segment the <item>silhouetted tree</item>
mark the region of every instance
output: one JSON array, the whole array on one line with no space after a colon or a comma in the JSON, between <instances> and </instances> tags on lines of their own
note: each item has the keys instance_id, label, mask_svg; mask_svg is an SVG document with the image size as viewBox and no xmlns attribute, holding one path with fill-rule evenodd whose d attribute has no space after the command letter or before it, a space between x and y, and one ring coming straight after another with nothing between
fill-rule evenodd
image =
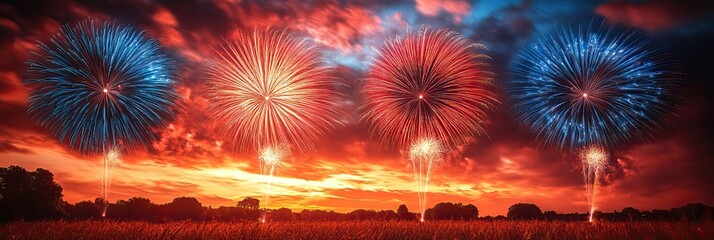
<instances>
[{"instance_id":1,"label":"silhouetted tree","mask_svg":"<svg viewBox=\"0 0 714 240\"><path fill-rule=\"evenodd\" d=\"M543 214L544 219L549 220L557 220L559 216L558 215L555 211L545 211Z\"/></svg>"},{"instance_id":2,"label":"silhouetted tree","mask_svg":"<svg viewBox=\"0 0 714 240\"><path fill-rule=\"evenodd\" d=\"M478 209L473 205L469 204L464 206L462 203L457 203L443 202L437 204L432 208L427 210L425 214L428 218L432 219L443 220L474 220L478 218Z\"/></svg>"},{"instance_id":3,"label":"silhouetted tree","mask_svg":"<svg viewBox=\"0 0 714 240\"><path fill-rule=\"evenodd\" d=\"M637 220L641 218L642 217L642 213L637 209L630 207L625 207L621 212L625 219L632 221L633 220Z\"/></svg>"},{"instance_id":4,"label":"silhouetted tree","mask_svg":"<svg viewBox=\"0 0 714 240\"><path fill-rule=\"evenodd\" d=\"M691 221L699 221L707 219L711 219L712 215L712 209L701 203L691 203L684 206L674 210L673 211L682 218Z\"/></svg>"},{"instance_id":5,"label":"silhouetted tree","mask_svg":"<svg viewBox=\"0 0 714 240\"><path fill-rule=\"evenodd\" d=\"M101 216L101 211L99 206L93 202L89 201L82 201L72 205L68 205L65 210L66 214L72 218L85 220L88 219L99 219Z\"/></svg>"},{"instance_id":6,"label":"silhouetted tree","mask_svg":"<svg viewBox=\"0 0 714 240\"><path fill-rule=\"evenodd\" d=\"M237 202L236 206L240 208L248 209L253 210L258 210L260 206L260 200L251 197L247 197L242 200L238 202Z\"/></svg>"},{"instance_id":7,"label":"silhouetted tree","mask_svg":"<svg viewBox=\"0 0 714 240\"><path fill-rule=\"evenodd\" d=\"M32 172L28 172L24 168L14 165L7 168L0 168L0 221L6 221L16 219L23 219L30 220L56 218L62 216L62 188L54 181L53 174L47 170L39 168Z\"/></svg>"},{"instance_id":8,"label":"silhouetted tree","mask_svg":"<svg viewBox=\"0 0 714 240\"><path fill-rule=\"evenodd\" d=\"M149 200L150 199L138 197L134 197L124 202L125 211L123 217L127 219L147 219L158 216L156 209L158 207Z\"/></svg>"},{"instance_id":9,"label":"silhouetted tree","mask_svg":"<svg viewBox=\"0 0 714 240\"><path fill-rule=\"evenodd\" d=\"M471 204L468 204L462 208L463 210L462 214L461 216L463 220L474 220L478 219L479 212L477 207L476 206Z\"/></svg>"},{"instance_id":10,"label":"silhouetted tree","mask_svg":"<svg viewBox=\"0 0 714 240\"><path fill-rule=\"evenodd\" d=\"M178 197L180 198L175 198L172 202L164 205L163 208L168 217L175 219L200 219L202 214L203 208L201 204L197 199L189 197Z\"/></svg>"},{"instance_id":11,"label":"silhouetted tree","mask_svg":"<svg viewBox=\"0 0 714 240\"><path fill-rule=\"evenodd\" d=\"M345 217L346 220L362 220L375 219L376 215L376 211L372 210L370 210L358 209L346 214Z\"/></svg>"},{"instance_id":12,"label":"silhouetted tree","mask_svg":"<svg viewBox=\"0 0 714 240\"><path fill-rule=\"evenodd\" d=\"M269 212L268 219L271 221L291 221L295 219L295 217L291 210L287 208L279 208L281 209L274 210Z\"/></svg>"},{"instance_id":13,"label":"silhouetted tree","mask_svg":"<svg viewBox=\"0 0 714 240\"><path fill-rule=\"evenodd\" d=\"M381 210L376 212L375 219L380 220L394 220L399 219L399 216L392 210Z\"/></svg>"},{"instance_id":14,"label":"silhouetted tree","mask_svg":"<svg viewBox=\"0 0 714 240\"><path fill-rule=\"evenodd\" d=\"M406 205L403 204L399 206L396 213L397 214L399 219L402 220L415 220L416 218L416 217L413 213L409 212L409 211Z\"/></svg>"},{"instance_id":15,"label":"silhouetted tree","mask_svg":"<svg viewBox=\"0 0 714 240\"><path fill-rule=\"evenodd\" d=\"M127 201L122 199L121 199L119 200L118 200L114 203L107 203L108 205L106 215L109 217L117 219L126 219L127 206L126 205ZM103 199L99 198L99 206L104 206L102 205L106 203L102 203Z\"/></svg>"},{"instance_id":16,"label":"silhouetted tree","mask_svg":"<svg viewBox=\"0 0 714 240\"><path fill-rule=\"evenodd\" d=\"M528 203L518 203L509 207L507 215L508 219L522 219L526 220L533 219L541 219L543 216L541 209L534 204Z\"/></svg>"},{"instance_id":17,"label":"silhouetted tree","mask_svg":"<svg viewBox=\"0 0 714 240\"><path fill-rule=\"evenodd\" d=\"M662 220L667 221L665 220L670 220L674 219L674 215L672 211L665 210L661 210L653 209L649 214L643 217L649 220Z\"/></svg>"}]
</instances>

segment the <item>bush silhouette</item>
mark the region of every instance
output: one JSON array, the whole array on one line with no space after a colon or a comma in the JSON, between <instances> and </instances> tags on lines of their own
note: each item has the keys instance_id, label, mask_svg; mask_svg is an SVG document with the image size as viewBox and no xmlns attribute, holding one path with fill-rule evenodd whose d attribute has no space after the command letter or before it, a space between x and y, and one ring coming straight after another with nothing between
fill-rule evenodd
<instances>
[{"instance_id":1,"label":"bush silhouette","mask_svg":"<svg viewBox=\"0 0 714 240\"><path fill-rule=\"evenodd\" d=\"M508 211L507 216L510 219L522 220L541 219L543 218L543 214L540 208L534 204L528 203L518 203L509 207Z\"/></svg>"}]
</instances>

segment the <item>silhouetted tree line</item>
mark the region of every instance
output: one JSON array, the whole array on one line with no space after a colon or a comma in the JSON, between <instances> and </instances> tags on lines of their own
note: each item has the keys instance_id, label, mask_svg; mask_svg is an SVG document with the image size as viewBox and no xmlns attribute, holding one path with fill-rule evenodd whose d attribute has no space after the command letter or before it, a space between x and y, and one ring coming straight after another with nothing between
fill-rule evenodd
<instances>
[{"instance_id":1,"label":"silhouetted tree line","mask_svg":"<svg viewBox=\"0 0 714 240\"><path fill-rule=\"evenodd\" d=\"M298 213L286 208L266 210L261 208L259 199L249 197L237 202L235 206L214 208L203 206L197 199L189 197L179 197L168 203L156 204L145 198L136 197L126 200L119 200L108 205L107 219L160 221L185 220L256 221L262 216L263 211L268 211L267 221L333 221L386 220L415 221L418 215L409 211L406 205L401 205L395 210L369 210L359 209L348 213L320 210L303 210ZM55 181L51 172L40 168L31 173L18 166L11 166L7 168L0 168L0 221L54 219L101 219L101 208L103 200L98 198L93 201L84 201L73 204L62 201L62 188ZM477 220L535 220L586 221L589 215L581 213L572 213L562 214L551 211L542 212L537 205L529 203L518 203L509 207L507 215L479 217L478 208L471 204L441 202L426 210L425 217L432 220L460 220L464 221ZM631 207L609 213L595 212L594 217L599 220L612 221L641 221L648 220L671 221L694 221L713 220L714 208L698 203L668 210L641 211Z\"/></svg>"},{"instance_id":2,"label":"silhouetted tree line","mask_svg":"<svg viewBox=\"0 0 714 240\"><path fill-rule=\"evenodd\" d=\"M115 203L109 204L107 211L108 218L116 219L135 220L139 219L148 220L163 220L167 219L180 220L201 220L206 210L196 198L183 197L175 198L172 202L164 204L155 204L146 198L136 197L127 200L119 200ZM63 210L65 217L73 219L101 219L101 207L103 202L101 198L97 198L94 202L88 201L84 201L72 204L63 201Z\"/></svg>"},{"instance_id":3,"label":"silhouetted tree line","mask_svg":"<svg viewBox=\"0 0 714 240\"><path fill-rule=\"evenodd\" d=\"M669 210L660 210L642 211L628 206L619 212L617 211L606 213L599 211L594 212L594 219L601 221L682 221L695 221L714 220L714 207L710 207L700 203L693 203L677 208L673 208ZM541 212L540 208L534 204L528 203L518 203L510 206L506 217L487 217L486 220L508 219L519 220L540 220L563 221L584 221L589 219L588 213L567 213L563 214L552 211Z\"/></svg>"},{"instance_id":4,"label":"silhouetted tree line","mask_svg":"<svg viewBox=\"0 0 714 240\"><path fill-rule=\"evenodd\" d=\"M465 205L458 203L443 202L437 204L432 208L425 210L425 219L442 220L474 220L478 219L478 211L477 207L471 204Z\"/></svg>"}]
</instances>

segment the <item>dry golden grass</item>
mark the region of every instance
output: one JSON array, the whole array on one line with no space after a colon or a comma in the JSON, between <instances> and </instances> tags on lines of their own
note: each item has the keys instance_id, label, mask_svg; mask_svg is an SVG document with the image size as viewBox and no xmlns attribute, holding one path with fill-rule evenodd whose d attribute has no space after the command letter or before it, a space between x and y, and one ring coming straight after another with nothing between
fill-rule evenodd
<instances>
[{"instance_id":1,"label":"dry golden grass","mask_svg":"<svg viewBox=\"0 0 714 240\"><path fill-rule=\"evenodd\" d=\"M263 224L250 222L175 222L165 223L98 221L50 221L46 222L17 222L6 224L0 224L0 239L279 239L283 240L288 239L714 239L714 223L623 222L605 222L599 223L577 222L518 221L478 221L474 222L434 221L424 223L412 222L371 221L363 222L276 222Z\"/></svg>"}]
</instances>

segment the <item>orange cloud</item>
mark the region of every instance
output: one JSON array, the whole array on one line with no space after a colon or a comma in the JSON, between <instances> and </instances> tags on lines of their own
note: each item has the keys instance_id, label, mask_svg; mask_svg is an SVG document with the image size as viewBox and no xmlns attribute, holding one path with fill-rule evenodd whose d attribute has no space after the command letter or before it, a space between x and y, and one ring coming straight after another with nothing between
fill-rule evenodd
<instances>
[{"instance_id":1,"label":"orange cloud","mask_svg":"<svg viewBox=\"0 0 714 240\"><path fill-rule=\"evenodd\" d=\"M177 28L178 23L172 13L163 7L159 7L157 11L153 14L152 18L159 27L157 29L157 35L162 37L158 38L161 43L166 46L171 47L177 47L185 45L185 40L179 32Z\"/></svg>"},{"instance_id":2,"label":"orange cloud","mask_svg":"<svg viewBox=\"0 0 714 240\"><path fill-rule=\"evenodd\" d=\"M24 104L27 98L27 92L23 90L22 81L16 73L7 71L0 71L0 101L4 101L16 103L20 104Z\"/></svg>"},{"instance_id":3,"label":"orange cloud","mask_svg":"<svg viewBox=\"0 0 714 240\"><path fill-rule=\"evenodd\" d=\"M243 29L261 26L288 27L306 33L316 41L330 48L339 50L344 53L352 53L360 51L363 46L360 41L365 37L382 32L382 20L368 9L354 4L346 4L333 0L316 1L308 4L297 1L292 1L268 4L261 2L248 1L237 4L225 2L218 5L241 24Z\"/></svg>"},{"instance_id":4,"label":"orange cloud","mask_svg":"<svg viewBox=\"0 0 714 240\"><path fill-rule=\"evenodd\" d=\"M461 21L461 18L467 14L470 10L470 5L467 1L463 0L416 0L416 9L421 13L427 16L436 16L443 12L453 15L453 20L457 23Z\"/></svg>"},{"instance_id":5,"label":"orange cloud","mask_svg":"<svg viewBox=\"0 0 714 240\"><path fill-rule=\"evenodd\" d=\"M380 18L371 14L368 10L358 7L353 6L344 8L336 5L330 5L318 8L305 18L297 19L296 28L305 31L313 37L316 41L346 53L361 51L362 46L359 41L362 37L377 33L382 31Z\"/></svg>"}]
</instances>

